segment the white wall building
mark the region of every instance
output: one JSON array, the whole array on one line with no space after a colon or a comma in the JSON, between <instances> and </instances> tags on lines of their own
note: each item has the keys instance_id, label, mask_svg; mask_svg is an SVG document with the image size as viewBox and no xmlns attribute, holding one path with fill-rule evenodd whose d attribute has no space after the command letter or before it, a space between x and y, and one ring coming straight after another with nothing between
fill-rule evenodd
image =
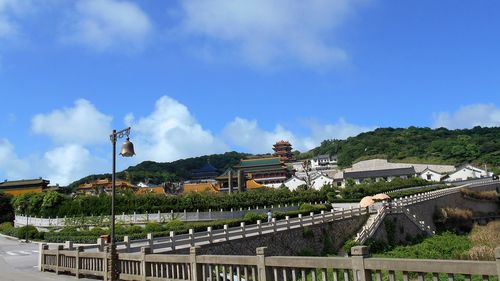
<instances>
[{"instance_id":1,"label":"white wall building","mask_svg":"<svg viewBox=\"0 0 500 281\"><path fill-rule=\"evenodd\" d=\"M294 191L292 190L296 190L299 186L304 185L306 185L306 181L295 176L293 176L284 182L285 186L287 186L288 189Z\"/></svg>"},{"instance_id":2,"label":"white wall building","mask_svg":"<svg viewBox=\"0 0 500 281\"><path fill-rule=\"evenodd\" d=\"M475 167L471 165L466 165L459 168L453 173L449 175L450 176L445 179L445 181L457 181L471 179L480 178L485 177L492 176L492 173L479 168Z\"/></svg>"},{"instance_id":3,"label":"white wall building","mask_svg":"<svg viewBox=\"0 0 500 281\"><path fill-rule=\"evenodd\" d=\"M333 182L334 182L333 178L331 178L325 175L322 174L312 180L311 183L313 189L319 190L325 185L329 184L333 186Z\"/></svg>"},{"instance_id":4,"label":"white wall building","mask_svg":"<svg viewBox=\"0 0 500 281\"><path fill-rule=\"evenodd\" d=\"M327 170L336 169L337 167L337 161L335 157L331 157L330 155L319 155L310 160L311 168L313 170Z\"/></svg>"},{"instance_id":5,"label":"white wall building","mask_svg":"<svg viewBox=\"0 0 500 281\"><path fill-rule=\"evenodd\" d=\"M441 180L445 175L441 173L435 171L429 168L426 168L420 173L420 177L425 180L430 181L440 182Z\"/></svg>"}]
</instances>

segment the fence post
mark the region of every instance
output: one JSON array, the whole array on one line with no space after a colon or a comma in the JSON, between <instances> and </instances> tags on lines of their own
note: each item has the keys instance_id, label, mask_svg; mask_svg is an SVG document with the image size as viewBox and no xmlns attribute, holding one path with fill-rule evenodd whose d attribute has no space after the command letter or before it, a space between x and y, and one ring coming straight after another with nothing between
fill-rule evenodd
<instances>
[{"instance_id":1,"label":"fence post","mask_svg":"<svg viewBox=\"0 0 500 281\"><path fill-rule=\"evenodd\" d=\"M310 212L311 222L314 226L315 221L314 223L314 213L312 212Z\"/></svg>"},{"instance_id":2,"label":"fence post","mask_svg":"<svg viewBox=\"0 0 500 281\"><path fill-rule=\"evenodd\" d=\"M190 247L190 254L191 274L191 280L193 281L202 280L203 278L201 269L197 263L197 258L196 258L199 247Z\"/></svg>"},{"instance_id":3,"label":"fence post","mask_svg":"<svg viewBox=\"0 0 500 281\"><path fill-rule=\"evenodd\" d=\"M230 240L229 239L228 226L227 224L226 224L225 223L223 227L226 241Z\"/></svg>"},{"instance_id":4,"label":"fence post","mask_svg":"<svg viewBox=\"0 0 500 281\"><path fill-rule=\"evenodd\" d=\"M137 216L135 211L134 210L133 217L133 222L136 223L137 221Z\"/></svg>"},{"instance_id":5,"label":"fence post","mask_svg":"<svg viewBox=\"0 0 500 281\"><path fill-rule=\"evenodd\" d=\"M99 252L103 252L104 250L104 248L105 242L103 238L98 238L97 241L98 250Z\"/></svg>"},{"instance_id":6,"label":"fence post","mask_svg":"<svg viewBox=\"0 0 500 281\"><path fill-rule=\"evenodd\" d=\"M240 225L241 232L242 234L242 238L245 238L246 234L245 233L245 222L241 222Z\"/></svg>"},{"instance_id":7,"label":"fence post","mask_svg":"<svg viewBox=\"0 0 500 281\"><path fill-rule=\"evenodd\" d=\"M265 260L266 252L267 247L260 247L256 249L257 261L257 267L258 277L258 281L267 281L267 272L265 264Z\"/></svg>"},{"instance_id":8,"label":"fence post","mask_svg":"<svg viewBox=\"0 0 500 281\"><path fill-rule=\"evenodd\" d=\"M175 251L175 233L174 231L170 231L170 236L169 234L171 242L171 247L172 251Z\"/></svg>"},{"instance_id":9,"label":"fence post","mask_svg":"<svg viewBox=\"0 0 500 281\"><path fill-rule=\"evenodd\" d=\"M126 252L129 252L130 248L130 237L128 236L124 236L124 243Z\"/></svg>"},{"instance_id":10,"label":"fence post","mask_svg":"<svg viewBox=\"0 0 500 281\"><path fill-rule=\"evenodd\" d=\"M73 246L73 242L71 241L65 241L65 243L64 248L65 248L70 251L74 250Z\"/></svg>"},{"instance_id":11,"label":"fence post","mask_svg":"<svg viewBox=\"0 0 500 281\"><path fill-rule=\"evenodd\" d=\"M149 244L150 249L153 249L153 243L154 239L153 238L153 234L151 233L147 233L148 244Z\"/></svg>"},{"instance_id":12,"label":"fence post","mask_svg":"<svg viewBox=\"0 0 500 281\"><path fill-rule=\"evenodd\" d=\"M163 221L161 219L161 213L159 209L158 212L158 222L159 222Z\"/></svg>"},{"instance_id":13,"label":"fence post","mask_svg":"<svg viewBox=\"0 0 500 281\"><path fill-rule=\"evenodd\" d=\"M56 255L56 271L55 269L57 276L59 273L59 267L61 262L60 259L60 251L64 249L62 244L57 246Z\"/></svg>"},{"instance_id":14,"label":"fence post","mask_svg":"<svg viewBox=\"0 0 500 281\"><path fill-rule=\"evenodd\" d=\"M188 230L190 242L191 247L192 246L194 246L194 229L190 229Z\"/></svg>"},{"instance_id":15,"label":"fence post","mask_svg":"<svg viewBox=\"0 0 500 281\"><path fill-rule=\"evenodd\" d=\"M212 211L210 208L208 212L209 214L209 220L213 219L212 218Z\"/></svg>"},{"instance_id":16,"label":"fence post","mask_svg":"<svg viewBox=\"0 0 500 281\"><path fill-rule=\"evenodd\" d=\"M289 216L285 216L286 226L287 229L290 229L290 217Z\"/></svg>"},{"instance_id":17,"label":"fence post","mask_svg":"<svg viewBox=\"0 0 500 281\"><path fill-rule=\"evenodd\" d=\"M298 214L299 221L300 225L300 227L303 227L303 219L302 214Z\"/></svg>"},{"instance_id":18,"label":"fence post","mask_svg":"<svg viewBox=\"0 0 500 281\"><path fill-rule=\"evenodd\" d=\"M351 248L352 261L353 277L354 281L372 281L371 274L370 270L365 269L364 259L368 257L369 255L368 247L366 246L356 246Z\"/></svg>"},{"instance_id":19,"label":"fence post","mask_svg":"<svg viewBox=\"0 0 500 281\"><path fill-rule=\"evenodd\" d=\"M277 227L276 218L272 218L273 232L276 232L277 231Z\"/></svg>"},{"instance_id":20,"label":"fence post","mask_svg":"<svg viewBox=\"0 0 500 281\"><path fill-rule=\"evenodd\" d=\"M44 250L48 250L48 245L43 243L40 243L39 246L39 250L38 267L39 271L45 271L43 270L44 260Z\"/></svg>"},{"instance_id":21,"label":"fence post","mask_svg":"<svg viewBox=\"0 0 500 281\"><path fill-rule=\"evenodd\" d=\"M261 220L257 220L257 224L258 230L259 235L262 235L262 229Z\"/></svg>"},{"instance_id":22,"label":"fence post","mask_svg":"<svg viewBox=\"0 0 500 281\"><path fill-rule=\"evenodd\" d=\"M210 244L214 243L213 242L212 233L212 228L213 230L212 226L208 226L210 227L207 227L208 239Z\"/></svg>"},{"instance_id":23,"label":"fence post","mask_svg":"<svg viewBox=\"0 0 500 281\"><path fill-rule=\"evenodd\" d=\"M325 212L323 209L321 212L322 218L322 222L325 222Z\"/></svg>"},{"instance_id":24,"label":"fence post","mask_svg":"<svg viewBox=\"0 0 500 281\"><path fill-rule=\"evenodd\" d=\"M500 247L496 247L498 248L495 248L496 268L497 266L497 276L500 280Z\"/></svg>"},{"instance_id":25,"label":"fence post","mask_svg":"<svg viewBox=\"0 0 500 281\"><path fill-rule=\"evenodd\" d=\"M147 247L142 247L141 250L142 259L141 260L141 279L142 281L146 281L146 279L150 273L150 267L148 267L146 261L145 256L152 253L151 248Z\"/></svg>"},{"instance_id":26,"label":"fence post","mask_svg":"<svg viewBox=\"0 0 500 281\"><path fill-rule=\"evenodd\" d=\"M80 259L79 257L81 252L83 252L83 246L78 246L76 250L75 264L76 270L75 274L77 279L81 278L80 277L80 270L81 264Z\"/></svg>"}]
</instances>

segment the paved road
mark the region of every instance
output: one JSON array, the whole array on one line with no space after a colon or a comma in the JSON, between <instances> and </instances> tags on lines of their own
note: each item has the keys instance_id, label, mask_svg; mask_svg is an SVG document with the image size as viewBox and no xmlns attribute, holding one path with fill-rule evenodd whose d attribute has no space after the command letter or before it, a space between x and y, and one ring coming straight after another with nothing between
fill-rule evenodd
<instances>
[{"instance_id":1,"label":"paved road","mask_svg":"<svg viewBox=\"0 0 500 281\"><path fill-rule=\"evenodd\" d=\"M70 276L58 276L52 273L39 272L37 267L38 261L38 243L24 243L0 236L0 280L5 281L31 281L38 280L45 281L47 280L74 281L78 279ZM79 279L83 281L87 279Z\"/></svg>"}]
</instances>

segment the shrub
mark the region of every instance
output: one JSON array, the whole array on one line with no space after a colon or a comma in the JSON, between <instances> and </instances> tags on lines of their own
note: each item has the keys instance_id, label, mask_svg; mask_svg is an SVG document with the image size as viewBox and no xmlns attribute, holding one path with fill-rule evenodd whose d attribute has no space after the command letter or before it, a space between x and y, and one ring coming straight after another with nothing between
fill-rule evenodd
<instances>
[{"instance_id":1,"label":"shrub","mask_svg":"<svg viewBox=\"0 0 500 281\"><path fill-rule=\"evenodd\" d=\"M0 192L0 223L7 222L12 222L14 219L14 209L11 203L12 198L10 195Z\"/></svg>"},{"instance_id":2,"label":"shrub","mask_svg":"<svg viewBox=\"0 0 500 281\"><path fill-rule=\"evenodd\" d=\"M27 225L29 226L25 226L17 228L16 229L16 237L20 239L23 239L27 237L29 239L34 239L39 237L37 228L31 225Z\"/></svg>"},{"instance_id":3,"label":"shrub","mask_svg":"<svg viewBox=\"0 0 500 281\"><path fill-rule=\"evenodd\" d=\"M463 196L480 200L494 201L498 202L500 199L500 195L498 192L494 191L475 191L469 188L461 188L460 191Z\"/></svg>"},{"instance_id":4,"label":"shrub","mask_svg":"<svg viewBox=\"0 0 500 281\"><path fill-rule=\"evenodd\" d=\"M253 212L247 212L243 218L245 221L250 222L256 223L257 220L265 221L267 217L266 214L261 214Z\"/></svg>"},{"instance_id":5,"label":"shrub","mask_svg":"<svg viewBox=\"0 0 500 281\"><path fill-rule=\"evenodd\" d=\"M351 253L351 248L359 245L354 239L350 239L346 241L343 246L343 251L348 255L352 254Z\"/></svg>"},{"instance_id":6,"label":"shrub","mask_svg":"<svg viewBox=\"0 0 500 281\"><path fill-rule=\"evenodd\" d=\"M156 222L150 222L145 225L144 231L147 233L151 233L164 231L165 230L163 226Z\"/></svg>"},{"instance_id":7,"label":"shrub","mask_svg":"<svg viewBox=\"0 0 500 281\"><path fill-rule=\"evenodd\" d=\"M166 229L170 231L176 231L180 230L185 229L185 223L179 220L175 219L170 221L166 224Z\"/></svg>"}]
</instances>

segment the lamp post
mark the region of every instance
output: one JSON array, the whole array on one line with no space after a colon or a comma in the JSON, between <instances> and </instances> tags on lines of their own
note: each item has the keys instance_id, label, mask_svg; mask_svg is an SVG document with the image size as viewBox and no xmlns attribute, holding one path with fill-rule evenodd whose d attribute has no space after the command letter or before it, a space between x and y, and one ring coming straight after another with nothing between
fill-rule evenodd
<instances>
[{"instance_id":1,"label":"lamp post","mask_svg":"<svg viewBox=\"0 0 500 281\"><path fill-rule=\"evenodd\" d=\"M115 237L115 214L116 174L116 143L119 138L127 137L126 141L123 143L120 155L124 157L131 157L135 155L134 148L132 143L129 139L130 131L130 127L119 131L113 130L113 133L109 136L113 146L112 169L112 193L111 216L111 235L110 248L111 254L110 263L111 274L110 279L113 281L118 279L117 254L116 250Z\"/></svg>"}]
</instances>

